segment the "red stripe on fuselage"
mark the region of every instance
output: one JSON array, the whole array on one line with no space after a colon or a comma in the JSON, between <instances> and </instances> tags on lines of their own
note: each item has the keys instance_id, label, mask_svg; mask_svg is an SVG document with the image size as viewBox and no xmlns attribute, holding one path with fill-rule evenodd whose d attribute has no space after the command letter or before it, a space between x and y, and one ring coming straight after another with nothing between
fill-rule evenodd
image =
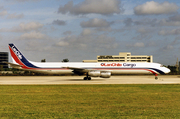
<instances>
[{"instance_id":1,"label":"red stripe on fuselage","mask_svg":"<svg viewBox=\"0 0 180 119\"><path fill-rule=\"evenodd\" d=\"M106 69L100 68L94 68L91 70L104 70L102 71L111 70L145 70L151 72L153 74L157 74L157 73L153 71L154 70L139 68L141 69L135 68L130 69L124 68L118 68L120 69L114 68L116 69L110 68L108 69L104 68ZM62 68L58 69L59 68L30 68L28 69L39 70L71 70L73 69L68 69L64 68L66 69Z\"/></svg>"}]
</instances>

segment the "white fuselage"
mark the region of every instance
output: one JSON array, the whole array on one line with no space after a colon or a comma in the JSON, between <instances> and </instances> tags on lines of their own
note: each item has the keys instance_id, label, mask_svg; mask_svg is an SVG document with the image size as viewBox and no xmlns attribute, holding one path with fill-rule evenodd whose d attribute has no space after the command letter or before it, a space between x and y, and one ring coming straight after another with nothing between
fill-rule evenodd
<instances>
[{"instance_id":1,"label":"white fuselage","mask_svg":"<svg viewBox=\"0 0 180 119\"><path fill-rule=\"evenodd\" d=\"M28 61L32 64L37 67L28 67L30 68L25 67L21 69L24 69L32 71L45 73L56 74L72 74L73 68L78 69L91 70L108 71L112 72L110 73L113 74L162 74L169 73L170 71L169 69L165 67L160 64L156 63L136 63L130 62L118 63L113 62L101 63L91 63L73 62L62 63L54 62L44 63L40 62L36 62Z\"/></svg>"}]
</instances>

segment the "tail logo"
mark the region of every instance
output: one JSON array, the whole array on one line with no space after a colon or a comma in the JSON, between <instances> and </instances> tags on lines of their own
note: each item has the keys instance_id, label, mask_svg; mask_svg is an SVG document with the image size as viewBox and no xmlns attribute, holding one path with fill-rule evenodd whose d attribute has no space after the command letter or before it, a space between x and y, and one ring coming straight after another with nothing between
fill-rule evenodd
<instances>
[{"instance_id":1,"label":"tail logo","mask_svg":"<svg viewBox=\"0 0 180 119\"><path fill-rule=\"evenodd\" d=\"M21 58L22 60L22 56L18 50L13 46L12 47L12 48L14 52L20 60Z\"/></svg>"}]
</instances>

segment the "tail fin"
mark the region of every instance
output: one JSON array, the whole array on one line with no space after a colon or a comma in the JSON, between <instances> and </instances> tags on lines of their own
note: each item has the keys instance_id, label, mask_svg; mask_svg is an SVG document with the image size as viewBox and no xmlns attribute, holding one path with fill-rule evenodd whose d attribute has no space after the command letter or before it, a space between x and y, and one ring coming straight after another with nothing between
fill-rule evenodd
<instances>
[{"instance_id":1,"label":"tail fin","mask_svg":"<svg viewBox=\"0 0 180 119\"><path fill-rule=\"evenodd\" d=\"M18 51L18 49L15 45L11 43L10 45L9 43L9 48L13 62L17 64L21 65L27 68L27 67L31 68L29 67L33 68L37 68L37 67L30 63L23 55L20 51L19 49Z\"/></svg>"}]
</instances>

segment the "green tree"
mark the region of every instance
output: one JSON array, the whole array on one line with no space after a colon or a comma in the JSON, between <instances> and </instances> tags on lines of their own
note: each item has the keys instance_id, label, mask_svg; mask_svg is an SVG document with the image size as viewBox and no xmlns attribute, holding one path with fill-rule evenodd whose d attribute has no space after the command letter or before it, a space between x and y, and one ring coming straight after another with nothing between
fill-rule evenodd
<instances>
[{"instance_id":1,"label":"green tree","mask_svg":"<svg viewBox=\"0 0 180 119\"><path fill-rule=\"evenodd\" d=\"M46 59L42 59L41 62L46 62Z\"/></svg>"},{"instance_id":2,"label":"green tree","mask_svg":"<svg viewBox=\"0 0 180 119\"><path fill-rule=\"evenodd\" d=\"M62 62L68 62L70 61L66 58L65 60L64 58Z\"/></svg>"},{"instance_id":3,"label":"green tree","mask_svg":"<svg viewBox=\"0 0 180 119\"><path fill-rule=\"evenodd\" d=\"M177 72L176 67L177 66L172 66L168 65L167 69L168 68L172 71L168 74L178 74L180 72Z\"/></svg>"},{"instance_id":4,"label":"green tree","mask_svg":"<svg viewBox=\"0 0 180 119\"><path fill-rule=\"evenodd\" d=\"M3 69L3 65L0 65L0 71L1 71L5 70Z\"/></svg>"}]
</instances>

